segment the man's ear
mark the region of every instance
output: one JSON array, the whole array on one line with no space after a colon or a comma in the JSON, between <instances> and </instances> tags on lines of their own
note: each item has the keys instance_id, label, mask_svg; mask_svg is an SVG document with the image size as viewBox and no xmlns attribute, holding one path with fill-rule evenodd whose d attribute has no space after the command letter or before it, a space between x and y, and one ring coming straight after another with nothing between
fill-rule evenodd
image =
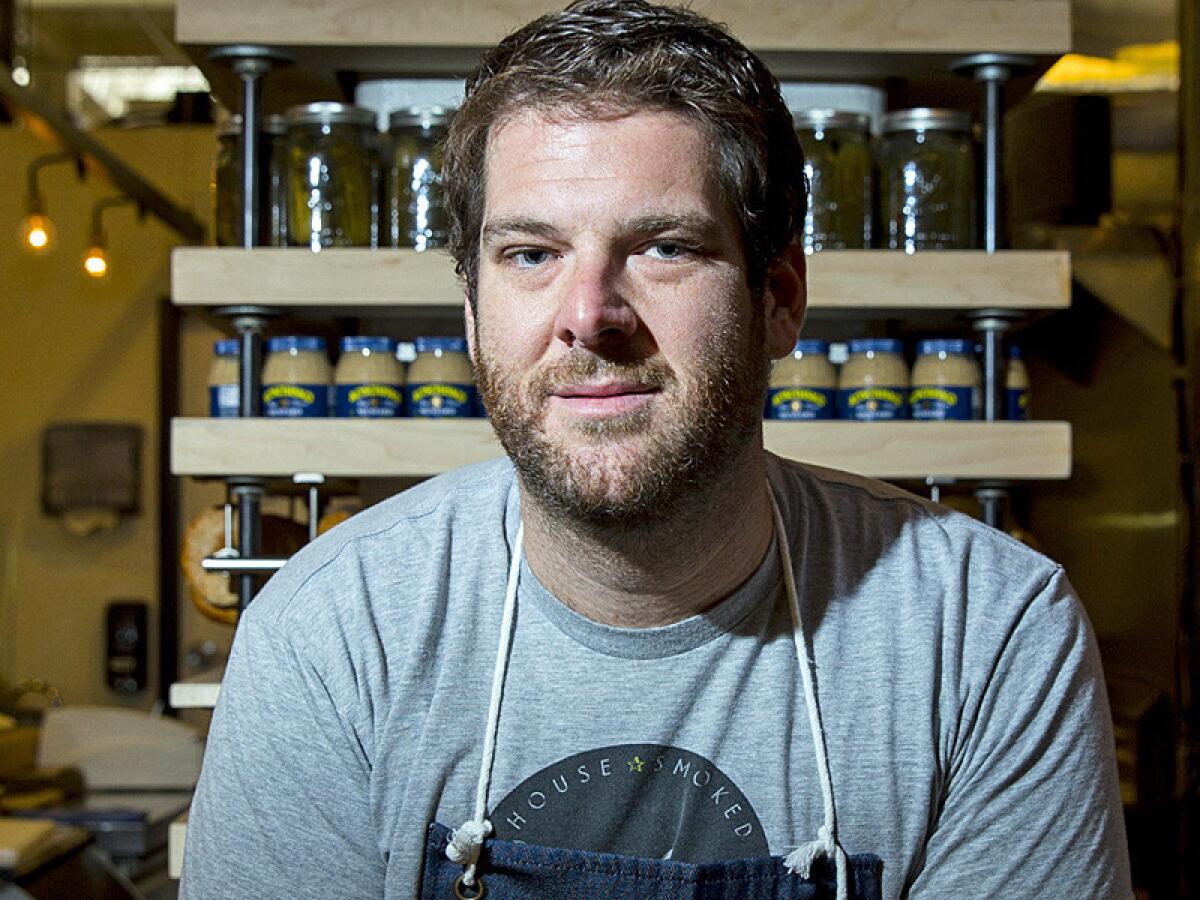
<instances>
[{"instance_id":1,"label":"man's ear","mask_svg":"<svg viewBox=\"0 0 1200 900\"><path fill-rule=\"evenodd\" d=\"M806 258L802 246L794 243L788 246L772 266L768 273L764 294L763 311L765 326L765 342L767 351L771 359L783 358L793 350L805 317L807 307Z\"/></svg>"},{"instance_id":2,"label":"man's ear","mask_svg":"<svg viewBox=\"0 0 1200 900\"><path fill-rule=\"evenodd\" d=\"M464 313L465 331L469 357L473 366L476 364L476 335L474 311L470 300L469 293L464 292Z\"/></svg>"}]
</instances>

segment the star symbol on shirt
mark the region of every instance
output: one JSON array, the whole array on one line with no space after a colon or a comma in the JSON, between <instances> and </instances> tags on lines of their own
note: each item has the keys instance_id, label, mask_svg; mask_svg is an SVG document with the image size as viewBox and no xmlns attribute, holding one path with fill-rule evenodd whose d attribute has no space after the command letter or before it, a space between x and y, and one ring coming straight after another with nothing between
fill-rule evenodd
<instances>
[{"instance_id":1,"label":"star symbol on shirt","mask_svg":"<svg viewBox=\"0 0 1200 900\"><path fill-rule=\"evenodd\" d=\"M632 760L626 762L631 773L637 772L640 773L644 770L645 762L641 760L639 756L635 756Z\"/></svg>"}]
</instances>

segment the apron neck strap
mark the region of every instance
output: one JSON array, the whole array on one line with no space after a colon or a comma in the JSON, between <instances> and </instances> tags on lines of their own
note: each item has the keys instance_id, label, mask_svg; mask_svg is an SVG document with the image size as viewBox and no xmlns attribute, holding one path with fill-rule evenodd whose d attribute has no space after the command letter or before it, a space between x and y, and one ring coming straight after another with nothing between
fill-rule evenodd
<instances>
[{"instance_id":1,"label":"apron neck strap","mask_svg":"<svg viewBox=\"0 0 1200 900\"><path fill-rule=\"evenodd\" d=\"M815 661L809 650L799 602L787 533L779 506L768 481L776 543L791 615L794 641L817 764L823 803L824 821L815 840L800 846L786 856L784 862L789 871L809 879L812 863L819 857L825 857L835 864L838 900L848 900L848 859L837 839L837 820L830 769L814 678ZM518 529L513 548L493 677L487 724L473 817L453 832L445 854L450 860L465 867L461 880L468 888L475 884L479 856L484 841L493 829L487 818L487 799L493 768L501 702L511 649L517 592L523 551L523 523Z\"/></svg>"}]
</instances>

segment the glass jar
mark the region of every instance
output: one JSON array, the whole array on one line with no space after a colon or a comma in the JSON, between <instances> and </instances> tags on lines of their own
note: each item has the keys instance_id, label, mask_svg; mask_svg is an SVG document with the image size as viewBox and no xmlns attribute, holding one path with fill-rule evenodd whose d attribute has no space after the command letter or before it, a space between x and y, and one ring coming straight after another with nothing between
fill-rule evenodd
<instances>
[{"instance_id":1,"label":"glass jar","mask_svg":"<svg viewBox=\"0 0 1200 900\"><path fill-rule=\"evenodd\" d=\"M879 154L881 220L887 248L912 252L928 249L967 249L973 246L975 195L975 166L969 114L952 110L917 108L889 113L884 119L884 133Z\"/></svg>"},{"instance_id":2,"label":"glass jar","mask_svg":"<svg viewBox=\"0 0 1200 900\"><path fill-rule=\"evenodd\" d=\"M862 421L886 421L906 418L909 371L904 359L901 341L893 339L857 339L850 342L849 356L840 373L838 385L838 413L841 418Z\"/></svg>"},{"instance_id":3,"label":"glass jar","mask_svg":"<svg viewBox=\"0 0 1200 900\"><path fill-rule=\"evenodd\" d=\"M975 358L973 341L952 339L919 341L917 359L913 367L909 400L911 419L928 421L969 420L979 418L982 396L980 368Z\"/></svg>"},{"instance_id":4,"label":"glass jar","mask_svg":"<svg viewBox=\"0 0 1200 900\"><path fill-rule=\"evenodd\" d=\"M472 417L476 415L476 393L473 370L467 354L466 338L446 337L417 337L416 342L416 358L409 367L406 395L408 415L414 417L442 418L447 417Z\"/></svg>"},{"instance_id":5,"label":"glass jar","mask_svg":"<svg viewBox=\"0 0 1200 900\"><path fill-rule=\"evenodd\" d=\"M290 243L317 251L326 247L372 246L373 216L377 206L377 183L375 113L347 104L324 102L294 107L287 114L289 218Z\"/></svg>"},{"instance_id":6,"label":"glass jar","mask_svg":"<svg viewBox=\"0 0 1200 900\"><path fill-rule=\"evenodd\" d=\"M208 376L210 416L219 418L238 417L240 413L239 394L239 341L235 339L223 339L215 342L213 361L210 367Z\"/></svg>"},{"instance_id":7,"label":"glass jar","mask_svg":"<svg viewBox=\"0 0 1200 900\"><path fill-rule=\"evenodd\" d=\"M263 370L262 409L265 417L324 417L329 415L332 374L326 354L326 343L323 338L306 336L285 336L272 338L268 342L268 353Z\"/></svg>"},{"instance_id":8,"label":"glass jar","mask_svg":"<svg viewBox=\"0 0 1200 900\"><path fill-rule=\"evenodd\" d=\"M776 361L772 366L765 413L765 418L783 420L820 420L834 418L837 371L829 359L829 345L827 341L800 339L790 355Z\"/></svg>"},{"instance_id":9,"label":"glass jar","mask_svg":"<svg viewBox=\"0 0 1200 900\"><path fill-rule=\"evenodd\" d=\"M1010 345L1005 378L1006 396L1006 419L1014 421L1024 421L1028 419L1031 391L1031 387L1027 370L1020 346Z\"/></svg>"},{"instance_id":10,"label":"glass jar","mask_svg":"<svg viewBox=\"0 0 1200 900\"><path fill-rule=\"evenodd\" d=\"M335 389L335 415L341 417L388 418L400 416L403 404L404 372L397 358L395 342L387 337L351 336L342 339L340 356L334 373Z\"/></svg>"},{"instance_id":11,"label":"glass jar","mask_svg":"<svg viewBox=\"0 0 1200 900\"><path fill-rule=\"evenodd\" d=\"M805 156L805 171L809 186L809 202L804 224L803 243L806 253L827 249L868 248L871 244L874 215L874 184L869 119L865 115L824 110L809 110L793 114L796 131Z\"/></svg>"},{"instance_id":12,"label":"glass jar","mask_svg":"<svg viewBox=\"0 0 1200 900\"><path fill-rule=\"evenodd\" d=\"M438 108L428 110L395 111L389 118L389 160L385 209L390 246L411 247L420 250L444 247L449 237L441 177L442 162L441 149L451 114Z\"/></svg>"},{"instance_id":13,"label":"glass jar","mask_svg":"<svg viewBox=\"0 0 1200 900\"><path fill-rule=\"evenodd\" d=\"M267 116L260 139L259 166L260 200L258 246L287 246L286 139L286 125L282 116ZM243 226L242 117L234 114L218 131L218 152L214 175L215 197L215 239L219 246L243 246Z\"/></svg>"}]
</instances>

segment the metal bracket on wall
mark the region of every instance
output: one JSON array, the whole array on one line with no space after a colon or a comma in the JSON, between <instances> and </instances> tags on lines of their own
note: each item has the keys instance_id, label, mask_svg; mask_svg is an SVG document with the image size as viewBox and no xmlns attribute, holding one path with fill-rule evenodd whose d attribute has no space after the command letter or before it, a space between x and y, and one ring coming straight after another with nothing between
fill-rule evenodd
<instances>
[{"instance_id":1,"label":"metal bracket on wall","mask_svg":"<svg viewBox=\"0 0 1200 900\"><path fill-rule=\"evenodd\" d=\"M58 110L31 88L18 86L13 80L9 66L0 64L0 98L31 122L36 133L45 138L56 138L66 149L82 158L88 168L99 172L108 178L118 190L132 199L147 213L153 215L188 241L197 244L204 243L205 227L186 210L176 204L90 134L76 127L63 112Z\"/></svg>"}]
</instances>

